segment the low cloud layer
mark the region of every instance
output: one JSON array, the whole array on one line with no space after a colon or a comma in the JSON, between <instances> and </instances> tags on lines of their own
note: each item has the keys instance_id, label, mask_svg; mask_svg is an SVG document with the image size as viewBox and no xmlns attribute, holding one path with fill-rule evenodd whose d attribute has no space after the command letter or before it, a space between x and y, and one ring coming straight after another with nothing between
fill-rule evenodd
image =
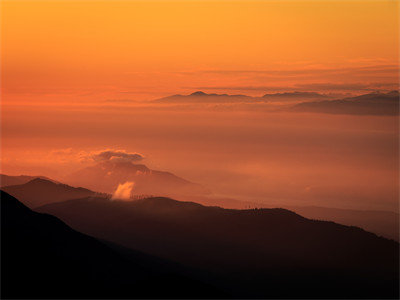
<instances>
[{"instance_id":1,"label":"low cloud layer","mask_svg":"<svg viewBox=\"0 0 400 300\"><path fill-rule=\"evenodd\" d=\"M304 91L311 92L315 91L326 92L335 92L339 91L344 92L366 92L370 91L383 90L385 91L397 89L398 85L396 82L382 83L377 82L373 83L328 83L330 82L322 83L313 83L309 83L295 84L291 86L285 85L269 85L247 86L197 86L183 87L186 89L196 90L215 91L258 91L266 93L267 92L283 92Z\"/></svg>"},{"instance_id":2,"label":"low cloud layer","mask_svg":"<svg viewBox=\"0 0 400 300\"><path fill-rule=\"evenodd\" d=\"M123 149L107 148L99 150L85 150L73 148L60 148L49 150L46 154L40 153L33 153L31 150L30 157L35 164L44 165L51 162L60 166L64 169L68 166L73 170L82 168L82 164L90 164L109 161L113 162L134 163L141 161L145 158L143 155L135 152L129 152Z\"/></svg>"},{"instance_id":3,"label":"low cloud layer","mask_svg":"<svg viewBox=\"0 0 400 300\"><path fill-rule=\"evenodd\" d=\"M106 151L101 151L96 153L91 156L95 161L112 161L131 162L137 162L143 160L144 158L145 157L140 154L136 153L130 153L123 150L104 150Z\"/></svg>"}]
</instances>

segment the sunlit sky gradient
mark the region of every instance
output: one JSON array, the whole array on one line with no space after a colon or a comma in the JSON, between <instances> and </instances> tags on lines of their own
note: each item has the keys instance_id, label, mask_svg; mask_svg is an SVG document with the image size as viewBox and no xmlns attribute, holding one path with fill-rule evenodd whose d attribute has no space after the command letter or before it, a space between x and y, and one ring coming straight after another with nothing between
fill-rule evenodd
<instances>
[{"instance_id":1,"label":"sunlit sky gradient","mask_svg":"<svg viewBox=\"0 0 400 300\"><path fill-rule=\"evenodd\" d=\"M376 89L395 89L398 81L398 25L399 1L159 1L30 1L6 0L1 2L1 48L3 103L22 103L101 101L108 99L125 99L146 100L177 93L189 93L195 91L239 93L257 95L272 91L306 90L339 93L360 93Z\"/></svg>"},{"instance_id":2,"label":"sunlit sky gradient","mask_svg":"<svg viewBox=\"0 0 400 300\"><path fill-rule=\"evenodd\" d=\"M179 93L186 94L198 91L259 96L268 93L290 91L311 91L336 94L362 94L377 90L388 91L399 88L399 1L107 1L34 1L2 0L1 5L1 173L13 175L43 175L63 182L67 175L95 162L81 159L94 151L111 149L143 154L143 164L152 169L166 171L209 188L214 196L256 201L277 207L286 204L398 211L399 183L399 116L369 115L304 114L288 111L273 104L190 106L159 105L148 100Z\"/></svg>"}]
</instances>

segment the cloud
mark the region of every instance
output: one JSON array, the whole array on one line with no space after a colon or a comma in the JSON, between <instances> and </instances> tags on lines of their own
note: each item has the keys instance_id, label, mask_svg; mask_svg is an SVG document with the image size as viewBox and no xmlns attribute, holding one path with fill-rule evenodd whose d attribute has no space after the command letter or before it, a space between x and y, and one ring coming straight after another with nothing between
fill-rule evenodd
<instances>
[{"instance_id":1,"label":"cloud","mask_svg":"<svg viewBox=\"0 0 400 300\"><path fill-rule=\"evenodd\" d=\"M280 68L273 68L257 70L246 69L238 70L224 70L224 69L188 71L174 72L179 74L188 75L209 74L232 75L243 75L258 74L266 76L296 76L301 75L314 74L318 75L330 73L337 74L344 74L356 72L361 72L386 73L397 74L400 66L397 64L385 64L383 65L353 66L354 67L343 67L327 66L315 65L306 67L289 69L287 68L284 69Z\"/></svg>"},{"instance_id":2,"label":"cloud","mask_svg":"<svg viewBox=\"0 0 400 300\"><path fill-rule=\"evenodd\" d=\"M73 149L71 148L64 148L60 149L55 149L50 151L49 154L54 155L71 155L69 154L73 153Z\"/></svg>"},{"instance_id":3,"label":"cloud","mask_svg":"<svg viewBox=\"0 0 400 300\"><path fill-rule=\"evenodd\" d=\"M141 154L133 152L128 152L124 150L118 149L106 149L94 151L90 151L70 148L65 148L63 149L54 149L48 152L43 158L46 161L51 161L61 163L80 163L86 163L106 161L119 162L137 162L143 160L144 156Z\"/></svg>"},{"instance_id":4,"label":"cloud","mask_svg":"<svg viewBox=\"0 0 400 300\"><path fill-rule=\"evenodd\" d=\"M228 91L257 91L266 92L271 91L280 92L303 91L364 91L387 90L392 90L398 88L398 83L394 82L378 83L380 82L372 83L308 83L289 85L281 85L283 86L275 85L245 86L198 86L184 87L182 88L195 90L199 89L209 91L207 90Z\"/></svg>"},{"instance_id":5,"label":"cloud","mask_svg":"<svg viewBox=\"0 0 400 300\"><path fill-rule=\"evenodd\" d=\"M144 156L138 153L131 153L127 152L124 150L102 150L104 151L97 152L91 155L91 158L96 161L104 161L125 162L135 162L140 161L144 159Z\"/></svg>"},{"instance_id":6,"label":"cloud","mask_svg":"<svg viewBox=\"0 0 400 300\"><path fill-rule=\"evenodd\" d=\"M194 73L205 78L210 75L219 77L215 82L224 82L227 84L219 85L211 85L206 83L193 86L184 85L180 88L187 90L226 91L232 90L237 91L248 91L252 92L263 91L290 91L302 89L313 89L316 91L352 91L356 92L380 89L394 89L398 85L400 65L396 64L378 64L380 65L356 66L345 67L341 66L318 65L293 68L281 67L259 70L201 70ZM345 83L342 78L346 78Z\"/></svg>"},{"instance_id":7,"label":"cloud","mask_svg":"<svg viewBox=\"0 0 400 300\"><path fill-rule=\"evenodd\" d=\"M298 84L295 86L306 89L321 90L340 90L342 91L347 90L345 91L359 90L370 91L378 89L395 89L397 85L396 83L341 83L311 83L307 84Z\"/></svg>"}]
</instances>

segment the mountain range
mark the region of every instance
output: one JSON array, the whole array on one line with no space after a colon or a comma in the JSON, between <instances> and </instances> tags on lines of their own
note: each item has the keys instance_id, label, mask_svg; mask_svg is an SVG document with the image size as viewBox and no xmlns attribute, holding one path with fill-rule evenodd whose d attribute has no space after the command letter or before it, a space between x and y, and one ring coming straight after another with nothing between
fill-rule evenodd
<instances>
[{"instance_id":1,"label":"mountain range","mask_svg":"<svg viewBox=\"0 0 400 300\"><path fill-rule=\"evenodd\" d=\"M364 229L368 231L392 240L399 241L399 213L388 211L360 210L312 206L285 206L285 208L289 209L307 218L319 220L327 220L350 226L356 226Z\"/></svg>"},{"instance_id":2,"label":"mountain range","mask_svg":"<svg viewBox=\"0 0 400 300\"><path fill-rule=\"evenodd\" d=\"M308 102L296 104L289 110L304 112L312 112L336 114L370 115L399 115L399 91L392 91L387 93L372 93L354 97L350 97L338 100L332 100Z\"/></svg>"},{"instance_id":3,"label":"mountain range","mask_svg":"<svg viewBox=\"0 0 400 300\"><path fill-rule=\"evenodd\" d=\"M198 91L188 95L174 95L154 100L153 103L174 104L221 104L236 104L240 107L249 109L255 105L260 109L259 105L274 104L273 108L277 109L276 102L282 106L280 110L295 112L307 112L337 114L368 115L399 115L399 91L381 92L374 92L352 97L344 97L343 95L325 94L314 92L300 92L268 93L260 97L255 97L244 95L215 94L215 93L208 94L201 91Z\"/></svg>"},{"instance_id":4,"label":"mountain range","mask_svg":"<svg viewBox=\"0 0 400 300\"><path fill-rule=\"evenodd\" d=\"M261 209L237 210L203 206L197 203L176 201L168 198L156 197L130 201L112 201L108 199L91 197L50 204L37 208L38 212L53 214L75 229L100 239L106 240L156 256L208 272L213 284L232 294L242 297L304 298L389 298L398 296L398 257L399 243L382 238L358 228L341 225L331 222L310 220L284 209Z\"/></svg>"},{"instance_id":5,"label":"mountain range","mask_svg":"<svg viewBox=\"0 0 400 300\"><path fill-rule=\"evenodd\" d=\"M5 192L1 191L2 261L2 296L8 298L201 298L393 298L399 297L398 242L380 237L356 227L342 225L332 222L311 220L283 208L230 209L161 197L150 197L127 201L113 200L110 196L40 178L36 178L25 183L1 188L17 195L17 199ZM295 208L303 215L323 215L319 209ZM339 211L327 210L326 215L346 215ZM34 207L34 212L22 203Z\"/></svg>"},{"instance_id":6,"label":"mountain range","mask_svg":"<svg viewBox=\"0 0 400 300\"><path fill-rule=\"evenodd\" d=\"M113 200L107 195L97 194L89 190L90 195L80 198L75 192L80 189L37 178L24 184L12 187L24 198L33 192L38 200L41 196L47 201L36 200L36 203L50 203L35 208L35 213L5 192L1 193L2 215L2 243L8 246L2 249L3 269L2 285L7 287L2 293L13 298L38 298L81 297L144 298L148 297L263 298L398 298L398 243L375 235L356 227L346 226L331 222L311 220L285 209L228 209L159 197L151 197L128 201ZM51 288L42 289L42 281L51 283ZM32 204L31 196L20 200ZM19 289L19 284L25 285L28 289ZM73 197L63 202L62 197Z\"/></svg>"},{"instance_id":7,"label":"mountain range","mask_svg":"<svg viewBox=\"0 0 400 300\"><path fill-rule=\"evenodd\" d=\"M19 185L14 185L2 187L2 190L17 198L27 206L32 208L46 204L55 202L66 201L64 200L79 198L93 196L98 196L100 194L84 188L77 188L45 179L39 178L35 178L30 181Z\"/></svg>"},{"instance_id":8,"label":"mountain range","mask_svg":"<svg viewBox=\"0 0 400 300\"><path fill-rule=\"evenodd\" d=\"M257 98L249 96L244 95L214 94L216 93L208 94L201 91L197 91L188 95L182 95L178 94L154 100L153 102L158 103L170 104L173 103L231 103L240 102L238 103L245 102L254 102Z\"/></svg>"},{"instance_id":9,"label":"mountain range","mask_svg":"<svg viewBox=\"0 0 400 300\"><path fill-rule=\"evenodd\" d=\"M327 94L322 94L314 92L292 92L280 93L266 94L261 97L255 97L239 94L229 95L231 94L221 94L211 93L209 94L201 91L197 91L188 95L182 95L178 94L154 100L153 102L158 103L170 104L175 103L215 103L256 103L265 102L284 101L303 100L328 99L333 97Z\"/></svg>"},{"instance_id":10,"label":"mountain range","mask_svg":"<svg viewBox=\"0 0 400 300\"><path fill-rule=\"evenodd\" d=\"M394 212L386 211L373 211L311 206L282 206L307 218L318 220L332 221L349 226L356 226L384 237L399 241L399 214ZM110 198L110 194L103 194L82 188L77 188L63 184L58 183L53 180L25 176L30 179L35 179L27 183L8 187L3 187L3 190L18 198L24 204L32 208L51 203L63 201L76 198L89 197L100 197ZM212 197L208 196L187 196L179 196L176 200L187 201L192 201L207 206L217 206L225 208L239 209L258 208L269 208L265 204L238 200L237 199ZM10 182L15 182L14 177L5 175L10 179ZM20 179L20 176L15 176L16 180Z\"/></svg>"},{"instance_id":11,"label":"mountain range","mask_svg":"<svg viewBox=\"0 0 400 300\"><path fill-rule=\"evenodd\" d=\"M177 176L169 172L153 170L142 164L137 164L130 161L108 161L102 161L92 166L86 167L71 174L65 178L65 182L74 186L81 186L98 191L106 193L113 193L119 185L129 181L134 183L133 189L135 194L162 195L174 196L175 195L187 195L206 194L210 191L198 184L193 183Z\"/></svg>"},{"instance_id":12,"label":"mountain range","mask_svg":"<svg viewBox=\"0 0 400 300\"><path fill-rule=\"evenodd\" d=\"M225 297L227 296L215 288L190 277L187 270L173 263L158 258L102 241L78 232L70 228L56 217L32 211L10 195L1 190L1 225L2 233L1 237L2 247L1 256L2 260L1 293L2 298L32 299L95 298L101 299L112 298L154 298Z\"/></svg>"},{"instance_id":13,"label":"mountain range","mask_svg":"<svg viewBox=\"0 0 400 300\"><path fill-rule=\"evenodd\" d=\"M328 207L283 205L281 207L290 210L306 218L317 220L332 221L340 224L359 227L383 237L397 241L399 241L399 213L391 211L366 210L358 209L349 209ZM177 200L188 201L192 201L207 206L219 206L224 208L237 209L262 208L270 208L271 206L264 203L247 201L229 198L214 197L208 196L187 196L185 197L178 197Z\"/></svg>"},{"instance_id":14,"label":"mountain range","mask_svg":"<svg viewBox=\"0 0 400 300\"><path fill-rule=\"evenodd\" d=\"M3 174L0 174L0 187L8 186L13 185L17 185L24 184L34 179L39 178L51 181L55 181L44 176L31 176L25 175L11 176Z\"/></svg>"}]
</instances>

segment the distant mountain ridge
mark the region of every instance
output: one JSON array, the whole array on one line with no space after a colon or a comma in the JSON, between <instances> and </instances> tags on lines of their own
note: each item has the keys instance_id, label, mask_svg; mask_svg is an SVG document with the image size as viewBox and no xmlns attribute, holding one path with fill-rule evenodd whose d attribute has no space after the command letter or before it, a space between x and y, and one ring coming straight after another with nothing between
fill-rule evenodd
<instances>
[{"instance_id":1,"label":"distant mountain ridge","mask_svg":"<svg viewBox=\"0 0 400 300\"><path fill-rule=\"evenodd\" d=\"M64 178L68 184L82 186L98 191L108 193L113 193L119 185L129 181L134 183L133 191L137 194L164 195L206 194L210 191L198 184L193 183L169 172L153 170L142 164L138 164L127 161L103 161L96 164L77 171Z\"/></svg>"},{"instance_id":2,"label":"distant mountain ridge","mask_svg":"<svg viewBox=\"0 0 400 300\"><path fill-rule=\"evenodd\" d=\"M371 93L358 96L341 99L300 103L295 105L290 109L291 111L308 112L313 112L335 114L369 115L399 115L399 103L400 103L398 91L393 91L386 93Z\"/></svg>"},{"instance_id":3,"label":"distant mountain ridge","mask_svg":"<svg viewBox=\"0 0 400 300\"><path fill-rule=\"evenodd\" d=\"M365 230L395 241L399 242L399 213L387 211L362 210L326 207L310 206L297 206L283 205L282 208L288 209L308 219L330 221L349 226L356 226L364 229ZM178 198L177 200L188 201L192 201L207 206L219 206L224 208L233 209L268 208L272 206L257 202L253 202L228 198L221 198L202 196L193 197Z\"/></svg>"},{"instance_id":4,"label":"distant mountain ridge","mask_svg":"<svg viewBox=\"0 0 400 300\"><path fill-rule=\"evenodd\" d=\"M394 212L386 211L357 210L351 209L344 209L313 206L288 206L287 208L309 219L324 220L334 221L334 222L349 226L356 226L384 237L399 242L399 214Z\"/></svg>"},{"instance_id":5,"label":"distant mountain ridge","mask_svg":"<svg viewBox=\"0 0 400 300\"><path fill-rule=\"evenodd\" d=\"M240 109L249 109L251 104L264 105L273 104L272 108L279 108L275 104L287 105L291 106L280 108L285 111L300 112L308 112L338 114L367 115L399 115L399 91L383 92L374 92L352 97L340 97L340 95L329 94L325 94L314 92L303 92L299 91L278 93L267 93L260 97L255 97L244 95L215 94L215 93L208 94L202 91L198 91L188 95L174 95L154 100L153 103L176 104L212 104L216 105L231 104L241 104Z\"/></svg>"},{"instance_id":6,"label":"distant mountain ridge","mask_svg":"<svg viewBox=\"0 0 400 300\"><path fill-rule=\"evenodd\" d=\"M100 194L81 187L77 188L45 179L40 178L36 178L24 184L1 187L2 190L19 199L28 207L32 208L50 203L91 196L99 196Z\"/></svg>"},{"instance_id":7,"label":"distant mountain ridge","mask_svg":"<svg viewBox=\"0 0 400 300\"><path fill-rule=\"evenodd\" d=\"M188 95L182 95L178 94L158 99L152 101L158 103L221 103L242 102L254 102L257 98L249 96L244 95L214 94L216 93L208 94L201 91L197 91L192 93Z\"/></svg>"},{"instance_id":8,"label":"distant mountain ridge","mask_svg":"<svg viewBox=\"0 0 400 300\"><path fill-rule=\"evenodd\" d=\"M154 100L153 102L158 103L198 103L196 104L205 103L260 103L276 101L318 99L332 99L332 96L327 94L322 94L315 92L300 92L296 91L294 92L276 93L266 94L260 97L256 97L240 94L221 94L211 93L209 94L201 91L197 91L188 95L184 95L178 94Z\"/></svg>"},{"instance_id":9,"label":"distant mountain ridge","mask_svg":"<svg viewBox=\"0 0 400 300\"><path fill-rule=\"evenodd\" d=\"M17 185L26 183L36 178L39 178L49 180L55 182L57 182L44 176L32 176L24 175L12 176L4 174L0 174L0 187L8 186L13 185Z\"/></svg>"}]
</instances>

